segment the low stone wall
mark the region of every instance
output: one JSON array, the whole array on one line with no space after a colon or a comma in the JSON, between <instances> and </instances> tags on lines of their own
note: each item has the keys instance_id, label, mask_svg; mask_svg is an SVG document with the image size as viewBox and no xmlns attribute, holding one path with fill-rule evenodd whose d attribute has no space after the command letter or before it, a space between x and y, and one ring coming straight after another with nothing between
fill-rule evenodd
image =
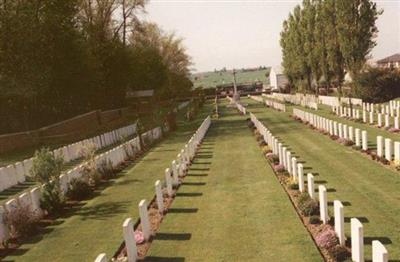
<instances>
[{"instance_id":1,"label":"low stone wall","mask_svg":"<svg viewBox=\"0 0 400 262\"><path fill-rule=\"evenodd\" d=\"M62 121L39 129L30 131L0 135L0 154L5 153L24 148L35 147L45 144L54 144L67 143L85 138L110 129L114 129L127 124L129 119L129 116L133 114L133 110L128 108L119 109L104 111L97 110L86 113L67 120Z\"/></svg>"}]
</instances>

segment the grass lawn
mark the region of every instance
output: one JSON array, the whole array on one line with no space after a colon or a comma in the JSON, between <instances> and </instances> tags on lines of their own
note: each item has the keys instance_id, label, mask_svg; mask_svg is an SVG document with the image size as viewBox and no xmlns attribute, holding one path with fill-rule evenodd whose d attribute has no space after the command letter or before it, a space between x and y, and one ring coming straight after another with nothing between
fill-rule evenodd
<instances>
[{"instance_id":1,"label":"grass lawn","mask_svg":"<svg viewBox=\"0 0 400 262\"><path fill-rule=\"evenodd\" d=\"M67 216L57 220L55 225L47 227L44 233L31 239L10 256L6 257L3 261L69 261L73 262L82 261L92 262L98 254L105 252L110 258L122 242L122 224L125 218L132 217L135 221L138 217L138 204L141 199L150 200L154 194L154 182L158 179L164 179L164 169L169 166L180 150L212 109L212 104L206 104L195 121L182 123L177 131L155 146L142 158L128 168L115 180L110 182L111 185L103 190L99 190L94 198L84 202Z\"/></svg>"},{"instance_id":2,"label":"grass lawn","mask_svg":"<svg viewBox=\"0 0 400 262\"><path fill-rule=\"evenodd\" d=\"M286 261L323 261L320 254L307 231L302 224L285 192L279 183L261 152L254 138L246 124L245 117L238 115L237 111L221 105L220 110L222 117L213 123L206 138L177 195L169 212L163 222L149 251L146 261Z\"/></svg>"},{"instance_id":3,"label":"grass lawn","mask_svg":"<svg viewBox=\"0 0 400 262\"><path fill-rule=\"evenodd\" d=\"M276 111L249 99L244 100L249 104L248 110L253 113L270 129L273 134L286 143L294 155L305 163L305 173L312 172L316 177L316 185L323 184L328 188L328 199L330 207L330 213L333 214L333 200L339 199L344 203L345 225L346 234L350 237L350 217L358 217L364 226L365 255L366 259L371 259L371 240L379 240L387 247L391 261L400 261L400 255L400 173L384 167L379 163L369 160L358 152L332 141L329 137L321 134L290 118L291 109L286 113Z\"/></svg>"}]
</instances>

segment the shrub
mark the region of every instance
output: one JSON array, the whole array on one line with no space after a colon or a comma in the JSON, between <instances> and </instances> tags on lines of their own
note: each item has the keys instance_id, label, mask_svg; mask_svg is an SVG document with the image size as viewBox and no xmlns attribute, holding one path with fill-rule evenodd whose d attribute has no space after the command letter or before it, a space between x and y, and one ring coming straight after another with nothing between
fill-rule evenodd
<instances>
[{"instance_id":1,"label":"shrub","mask_svg":"<svg viewBox=\"0 0 400 262\"><path fill-rule=\"evenodd\" d=\"M248 127L252 129L253 128L255 128L255 126L253 122L249 120L247 123Z\"/></svg>"},{"instance_id":2,"label":"shrub","mask_svg":"<svg viewBox=\"0 0 400 262\"><path fill-rule=\"evenodd\" d=\"M291 177L290 179L289 177L288 183L288 187L293 190L298 190L299 188L299 186L297 182Z\"/></svg>"},{"instance_id":3,"label":"shrub","mask_svg":"<svg viewBox=\"0 0 400 262\"><path fill-rule=\"evenodd\" d=\"M300 212L305 216L319 215L319 207L318 203L309 196L308 193L303 193L299 196L298 201L298 205Z\"/></svg>"},{"instance_id":4,"label":"shrub","mask_svg":"<svg viewBox=\"0 0 400 262\"><path fill-rule=\"evenodd\" d=\"M260 139L258 143L260 147L263 147L267 145L267 144L264 140L263 138L261 141Z\"/></svg>"},{"instance_id":5,"label":"shrub","mask_svg":"<svg viewBox=\"0 0 400 262\"><path fill-rule=\"evenodd\" d=\"M389 130L388 131L393 133L397 133L400 132L400 129L394 128L389 128Z\"/></svg>"},{"instance_id":6,"label":"shrub","mask_svg":"<svg viewBox=\"0 0 400 262\"><path fill-rule=\"evenodd\" d=\"M90 196L92 192L92 189L87 182L80 179L75 178L71 180L69 184L67 193L67 197L73 200L77 200L79 201L84 199Z\"/></svg>"},{"instance_id":7,"label":"shrub","mask_svg":"<svg viewBox=\"0 0 400 262\"><path fill-rule=\"evenodd\" d=\"M318 224L320 223L320 219L319 216L313 215L311 217L310 215L309 223L312 224Z\"/></svg>"},{"instance_id":8,"label":"shrub","mask_svg":"<svg viewBox=\"0 0 400 262\"><path fill-rule=\"evenodd\" d=\"M115 178L116 173L114 172L114 168L113 168L111 160L107 159L103 159L100 164L100 166L98 170L101 175L102 178L107 180L113 178Z\"/></svg>"},{"instance_id":9,"label":"shrub","mask_svg":"<svg viewBox=\"0 0 400 262\"><path fill-rule=\"evenodd\" d=\"M262 150L263 152L263 154L268 154L272 152L272 150L268 147L270 146L265 145Z\"/></svg>"},{"instance_id":10,"label":"shrub","mask_svg":"<svg viewBox=\"0 0 400 262\"><path fill-rule=\"evenodd\" d=\"M51 181L45 184L44 183L42 194L40 200L40 204L42 209L46 210L49 214L57 215L58 214L62 211L65 201L60 189L59 182L58 180L54 181Z\"/></svg>"},{"instance_id":11,"label":"shrub","mask_svg":"<svg viewBox=\"0 0 400 262\"><path fill-rule=\"evenodd\" d=\"M79 156L83 158L84 160L89 161L95 157L96 147L96 145L92 143L90 143L82 147L79 151Z\"/></svg>"},{"instance_id":12,"label":"shrub","mask_svg":"<svg viewBox=\"0 0 400 262\"><path fill-rule=\"evenodd\" d=\"M7 212L4 218L9 230L11 238L25 237L31 235L35 232L37 228L37 224L39 220L32 211L27 207L23 207L19 206L11 212Z\"/></svg>"},{"instance_id":13,"label":"shrub","mask_svg":"<svg viewBox=\"0 0 400 262\"><path fill-rule=\"evenodd\" d=\"M350 255L346 247L339 245L337 245L329 249L329 252L332 257L337 261L343 262L341 261L346 261L346 260L349 256Z\"/></svg>"},{"instance_id":14,"label":"shrub","mask_svg":"<svg viewBox=\"0 0 400 262\"><path fill-rule=\"evenodd\" d=\"M400 86L400 72L393 70L384 69L378 68L369 68L369 69L361 73L354 79L355 90L355 95L361 99L366 102L379 103L387 101L400 96L400 92L398 87Z\"/></svg>"},{"instance_id":15,"label":"shrub","mask_svg":"<svg viewBox=\"0 0 400 262\"><path fill-rule=\"evenodd\" d=\"M328 250L333 248L334 247L339 244L338 242L338 238L337 238L335 233L333 229L329 228L329 229L323 231L318 234L316 238L316 242L318 246L328 249Z\"/></svg>"},{"instance_id":16,"label":"shrub","mask_svg":"<svg viewBox=\"0 0 400 262\"><path fill-rule=\"evenodd\" d=\"M277 165L275 165L274 168L275 172L281 173L285 171L284 166L279 164Z\"/></svg>"},{"instance_id":17,"label":"shrub","mask_svg":"<svg viewBox=\"0 0 400 262\"><path fill-rule=\"evenodd\" d=\"M96 186L100 183L101 179L101 175L99 171L97 169L94 162L89 162L85 164L82 169L82 173L83 179L87 181L89 185Z\"/></svg>"},{"instance_id":18,"label":"shrub","mask_svg":"<svg viewBox=\"0 0 400 262\"><path fill-rule=\"evenodd\" d=\"M33 165L30 171L31 176L37 181L41 183L46 183L53 179L58 177L60 175L63 163L64 162L62 157L54 157L51 151L47 148L43 148L35 152L33 161Z\"/></svg>"}]
</instances>

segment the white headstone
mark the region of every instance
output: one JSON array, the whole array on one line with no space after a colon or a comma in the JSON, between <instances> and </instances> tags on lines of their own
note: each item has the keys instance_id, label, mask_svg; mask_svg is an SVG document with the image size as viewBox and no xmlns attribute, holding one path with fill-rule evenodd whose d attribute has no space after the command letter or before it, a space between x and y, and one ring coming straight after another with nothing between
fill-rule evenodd
<instances>
[{"instance_id":1,"label":"white headstone","mask_svg":"<svg viewBox=\"0 0 400 262\"><path fill-rule=\"evenodd\" d=\"M384 245L379 241L378 240L374 240L373 242L372 240L372 262L388 262L388 252Z\"/></svg>"},{"instance_id":2,"label":"white headstone","mask_svg":"<svg viewBox=\"0 0 400 262\"><path fill-rule=\"evenodd\" d=\"M308 173L307 176L307 182L308 192L311 198L314 199L315 199L315 195L314 182L314 176L310 173Z\"/></svg>"},{"instance_id":3,"label":"white headstone","mask_svg":"<svg viewBox=\"0 0 400 262\"><path fill-rule=\"evenodd\" d=\"M348 126L347 125L343 125L343 137L344 139L348 139Z\"/></svg>"},{"instance_id":4,"label":"white headstone","mask_svg":"<svg viewBox=\"0 0 400 262\"><path fill-rule=\"evenodd\" d=\"M161 214L164 212L163 196L162 191L162 187L160 179L159 181L158 179L155 183L156 198L157 202L158 209Z\"/></svg>"},{"instance_id":5,"label":"white headstone","mask_svg":"<svg viewBox=\"0 0 400 262\"><path fill-rule=\"evenodd\" d=\"M294 180L296 181L297 179L297 168L298 170L297 163L297 159L294 157L292 157L292 175Z\"/></svg>"},{"instance_id":6,"label":"white headstone","mask_svg":"<svg viewBox=\"0 0 400 262\"><path fill-rule=\"evenodd\" d=\"M171 197L173 196L173 191L172 182L171 173L169 168L168 167L165 171L165 175L167 191L168 196Z\"/></svg>"},{"instance_id":7,"label":"white headstone","mask_svg":"<svg viewBox=\"0 0 400 262\"><path fill-rule=\"evenodd\" d=\"M328 216L327 196L327 191L325 187L326 186L321 185L318 187L319 191L319 197L320 213L320 217L324 224L327 224L329 219Z\"/></svg>"},{"instance_id":8,"label":"white headstone","mask_svg":"<svg viewBox=\"0 0 400 262\"><path fill-rule=\"evenodd\" d=\"M127 250L127 254L128 262L136 262L137 256L137 249L136 244L133 227L133 223L131 218L128 218L124 221L123 226L123 232L125 243L126 248Z\"/></svg>"},{"instance_id":9,"label":"white headstone","mask_svg":"<svg viewBox=\"0 0 400 262\"><path fill-rule=\"evenodd\" d=\"M145 199L141 200L138 207L139 207L140 222L141 224L143 234L145 239L148 240L150 239L151 234L150 221L148 215L148 209L147 204Z\"/></svg>"},{"instance_id":10,"label":"white headstone","mask_svg":"<svg viewBox=\"0 0 400 262\"><path fill-rule=\"evenodd\" d=\"M338 200L334 200L334 220L335 226L334 224L336 234L339 240L340 245L344 246L345 245L345 241L344 222L344 218L343 207L342 203Z\"/></svg>"},{"instance_id":11,"label":"white headstone","mask_svg":"<svg viewBox=\"0 0 400 262\"><path fill-rule=\"evenodd\" d=\"M378 127L382 127L382 114L380 113L378 113Z\"/></svg>"},{"instance_id":12,"label":"white headstone","mask_svg":"<svg viewBox=\"0 0 400 262\"><path fill-rule=\"evenodd\" d=\"M365 131L362 131L362 149L364 150L368 150L368 142L367 135L367 131L363 130Z\"/></svg>"},{"instance_id":13,"label":"white headstone","mask_svg":"<svg viewBox=\"0 0 400 262\"><path fill-rule=\"evenodd\" d=\"M364 262L364 248L363 231L363 227L360 221L356 218L351 218L351 244L352 260L355 262Z\"/></svg>"},{"instance_id":14,"label":"white headstone","mask_svg":"<svg viewBox=\"0 0 400 262\"><path fill-rule=\"evenodd\" d=\"M303 164L300 163L296 166L298 166L298 170L297 174L298 176L298 180L299 188L300 192L304 192L305 188L304 190L304 173L303 168L304 170Z\"/></svg>"},{"instance_id":15,"label":"white headstone","mask_svg":"<svg viewBox=\"0 0 400 262\"><path fill-rule=\"evenodd\" d=\"M103 254L99 254L95 260L95 262L108 262L108 261L107 257L105 253L101 253Z\"/></svg>"},{"instance_id":16,"label":"white headstone","mask_svg":"<svg viewBox=\"0 0 400 262\"><path fill-rule=\"evenodd\" d=\"M374 124L374 117L373 113L374 115L373 111L370 111L369 116L369 122L371 125Z\"/></svg>"},{"instance_id":17,"label":"white headstone","mask_svg":"<svg viewBox=\"0 0 400 262\"><path fill-rule=\"evenodd\" d=\"M292 173L291 162L291 152L289 151L287 151L287 160L286 158L287 166L287 170L289 173L290 174Z\"/></svg>"},{"instance_id":18,"label":"white headstone","mask_svg":"<svg viewBox=\"0 0 400 262\"><path fill-rule=\"evenodd\" d=\"M383 137L381 136L377 136L377 155L380 157L384 156L383 155Z\"/></svg>"},{"instance_id":19,"label":"white headstone","mask_svg":"<svg viewBox=\"0 0 400 262\"><path fill-rule=\"evenodd\" d=\"M396 141L394 143L394 156L395 164L398 165L400 164L400 142Z\"/></svg>"},{"instance_id":20,"label":"white headstone","mask_svg":"<svg viewBox=\"0 0 400 262\"><path fill-rule=\"evenodd\" d=\"M360 137L360 129L356 128L355 131L355 142L356 146L361 146Z\"/></svg>"},{"instance_id":21,"label":"white headstone","mask_svg":"<svg viewBox=\"0 0 400 262\"><path fill-rule=\"evenodd\" d=\"M393 160L392 159L392 153L393 155L392 148L392 140L388 138L386 138L385 141L385 159L389 161Z\"/></svg>"}]
</instances>

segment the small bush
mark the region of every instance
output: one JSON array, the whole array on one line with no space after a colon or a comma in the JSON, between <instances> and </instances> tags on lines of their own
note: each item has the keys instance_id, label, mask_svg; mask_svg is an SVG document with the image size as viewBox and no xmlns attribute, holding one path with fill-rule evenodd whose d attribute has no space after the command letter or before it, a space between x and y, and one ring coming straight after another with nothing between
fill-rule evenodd
<instances>
[{"instance_id":1,"label":"small bush","mask_svg":"<svg viewBox=\"0 0 400 262\"><path fill-rule=\"evenodd\" d=\"M299 186L297 182L292 178L292 177L288 179L288 187L293 190L298 190L299 188Z\"/></svg>"},{"instance_id":2,"label":"small bush","mask_svg":"<svg viewBox=\"0 0 400 262\"><path fill-rule=\"evenodd\" d=\"M87 182L80 179L79 179L73 178L69 184L69 185L67 193L67 197L71 199L72 200L77 200L79 201L85 199L91 195L92 191L92 189Z\"/></svg>"},{"instance_id":3,"label":"small bush","mask_svg":"<svg viewBox=\"0 0 400 262\"><path fill-rule=\"evenodd\" d=\"M60 175L63 163L64 162L62 157L54 157L51 151L47 148L43 148L35 152L33 161L33 165L30 171L31 176L37 181L41 183L46 183L53 179L58 177Z\"/></svg>"},{"instance_id":4,"label":"small bush","mask_svg":"<svg viewBox=\"0 0 400 262\"><path fill-rule=\"evenodd\" d=\"M333 229L330 228L326 230L319 233L316 238L316 242L318 246L328 249L328 250L333 248L340 243L338 243L338 238L337 238L335 233Z\"/></svg>"},{"instance_id":5,"label":"small bush","mask_svg":"<svg viewBox=\"0 0 400 262\"><path fill-rule=\"evenodd\" d=\"M14 238L24 237L32 235L37 229L37 224L39 220L31 210L27 207L21 207L19 206L11 212L7 212L5 216L5 223L7 224L11 237Z\"/></svg>"},{"instance_id":6,"label":"small bush","mask_svg":"<svg viewBox=\"0 0 400 262\"><path fill-rule=\"evenodd\" d=\"M61 212L64 206L65 200L62 194L60 189L58 180L56 181L52 181L45 184L44 185L40 201L41 208L45 210L50 214L57 215Z\"/></svg>"},{"instance_id":7,"label":"small bush","mask_svg":"<svg viewBox=\"0 0 400 262\"><path fill-rule=\"evenodd\" d=\"M350 254L346 248L346 247L340 245L336 245L330 249L329 250L330 255L336 260L341 262L346 260L350 255Z\"/></svg>"},{"instance_id":8,"label":"small bush","mask_svg":"<svg viewBox=\"0 0 400 262\"><path fill-rule=\"evenodd\" d=\"M319 215L319 207L318 202L317 202L308 195L308 193L302 193L298 199L298 205L300 212L305 216Z\"/></svg>"},{"instance_id":9,"label":"small bush","mask_svg":"<svg viewBox=\"0 0 400 262\"><path fill-rule=\"evenodd\" d=\"M116 174L116 172L114 172L114 169L111 160L107 159L103 159L98 170L98 171L101 175L102 178L107 180L110 179L115 178Z\"/></svg>"},{"instance_id":10,"label":"small bush","mask_svg":"<svg viewBox=\"0 0 400 262\"><path fill-rule=\"evenodd\" d=\"M263 154L267 154L272 152L273 151L269 148L270 147L266 145L262 148Z\"/></svg>"},{"instance_id":11,"label":"small bush","mask_svg":"<svg viewBox=\"0 0 400 262\"><path fill-rule=\"evenodd\" d=\"M279 165L275 165L274 168L275 172L282 173L286 170L285 169L283 165L277 164Z\"/></svg>"},{"instance_id":12,"label":"small bush","mask_svg":"<svg viewBox=\"0 0 400 262\"><path fill-rule=\"evenodd\" d=\"M267 144L263 138L261 141L260 139L258 143L260 147L263 147L267 145Z\"/></svg>"},{"instance_id":13,"label":"small bush","mask_svg":"<svg viewBox=\"0 0 400 262\"><path fill-rule=\"evenodd\" d=\"M394 133L399 133L400 131L400 129L395 128L391 128L387 131Z\"/></svg>"},{"instance_id":14,"label":"small bush","mask_svg":"<svg viewBox=\"0 0 400 262\"><path fill-rule=\"evenodd\" d=\"M252 129L256 127L255 126L253 122L252 121L248 121L247 123L248 127Z\"/></svg>"},{"instance_id":15,"label":"small bush","mask_svg":"<svg viewBox=\"0 0 400 262\"><path fill-rule=\"evenodd\" d=\"M310 215L309 223L312 224L318 224L320 223L320 219L319 216L313 215L311 217Z\"/></svg>"}]
</instances>

